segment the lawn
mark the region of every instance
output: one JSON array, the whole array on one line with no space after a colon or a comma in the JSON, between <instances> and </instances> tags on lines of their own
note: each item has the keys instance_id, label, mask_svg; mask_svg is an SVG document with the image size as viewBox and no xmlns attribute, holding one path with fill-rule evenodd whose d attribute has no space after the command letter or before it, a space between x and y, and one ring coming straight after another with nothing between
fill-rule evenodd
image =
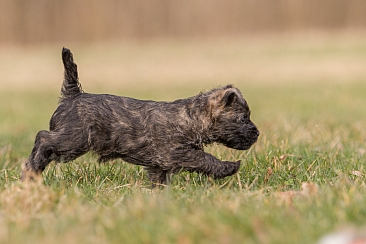
<instances>
[{"instance_id":1,"label":"lawn","mask_svg":"<svg viewBox=\"0 0 366 244\"><path fill-rule=\"evenodd\" d=\"M366 45L359 36L336 35L315 37L309 34L304 39L299 36L249 39L225 39L214 41L193 40L185 41L172 40L143 43L112 43L70 47L79 68L80 79L85 91L100 93L112 93L144 99L171 100L186 97L217 86L232 83L241 90L252 111L252 119L262 132L258 141L249 151L235 151L216 144L204 149L223 160L242 160L242 166L237 174L220 180L194 173L181 172L173 177L170 186L152 190L143 168L117 160L99 165L92 154L88 154L68 164L50 164L43 174L43 182L22 185L19 181L21 166L30 154L37 131L48 128L49 119L56 106L62 79L61 46L1 48L0 63L5 67L0 92L0 243L252 243L314 243L327 233L345 230L364 232L366 227L365 151L366 127Z\"/></svg>"}]
</instances>

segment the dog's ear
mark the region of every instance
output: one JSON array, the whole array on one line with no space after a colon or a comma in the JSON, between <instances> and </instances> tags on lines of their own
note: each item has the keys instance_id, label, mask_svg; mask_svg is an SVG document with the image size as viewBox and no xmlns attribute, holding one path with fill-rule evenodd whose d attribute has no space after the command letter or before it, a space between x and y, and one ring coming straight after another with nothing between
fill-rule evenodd
<instances>
[{"instance_id":1,"label":"dog's ear","mask_svg":"<svg viewBox=\"0 0 366 244\"><path fill-rule=\"evenodd\" d=\"M230 90L226 91L226 92L222 98L220 102L220 105L224 107L230 107L234 102L238 100L239 97L238 96L237 92L234 90Z\"/></svg>"},{"instance_id":2,"label":"dog's ear","mask_svg":"<svg viewBox=\"0 0 366 244\"><path fill-rule=\"evenodd\" d=\"M217 117L222 111L231 106L240 100L239 96L237 89L230 87L229 88L225 88L219 89L214 91L209 98L209 107L211 114L213 117Z\"/></svg>"}]
</instances>

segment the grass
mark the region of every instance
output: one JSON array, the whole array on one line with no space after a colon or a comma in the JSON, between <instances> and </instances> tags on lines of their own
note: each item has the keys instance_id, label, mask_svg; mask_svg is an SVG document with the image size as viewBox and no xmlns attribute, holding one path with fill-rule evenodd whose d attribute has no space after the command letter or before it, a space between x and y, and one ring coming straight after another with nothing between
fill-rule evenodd
<instances>
[{"instance_id":1,"label":"grass","mask_svg":"<svg viewBox=\"0 0 366 244\"><path fill-rule=\"evenodd\" d=\"M362 232L366 227L365 149L366 130L365 83L359 81L364 75L361 70L352 75L346 70L324 78L324 70L340 67L342 58L347 56L349 60L364 62L365 44L358 43L357 48L348 40L335 42L328 48L324 40L307 45L300 51L301 44L286 45L288 41L266 42L243 48L235 41L227 49L236 63L247 64L252 56L254 63L275 63L280 69L292 62L284 61L284 57L295 61L289 67L294 73L264 81L252 70L248 76L258 82L250 83L237 78L234 83L242 90L251 107L253 119L261 131L260 140L248 151L235 151L216 144L205 149L217 157L227 160L243 160L239 174L217 181L199 174L183 172L173 177L171 186L150 191L150 184L142 168L118 160L100 165L96 163L96 158L88 154L68 164L51 164L44 173L42 182L27 185L18 182L20 166L29 155L35 135L39 130L48 128L48 119L57 105L59 81L55 88L45 87L37 90L26 84L22 87L10 85L0 93L0 243L121 243L314 243L322 236L335 230L353 228ZM193 95L203 89L217 85L218 80L208 81L210 76L203 73L195 73L196 68L192 68L193 77L190 84L179 81L173 84L167 81L181 74L172 72L172 78L165 74L159 84L157 71L148 71L156 83L147 85L138 91L134 85L121 87L107 80L105 88L94 85L98 72L91 82L81 80L88 91L117 93L141 98L166 100ZM189 43L191 52L197 51L198 64L205 64L208 59L213 67L224 61L215 61L216 57L225 58L227 63L234 62L223 51L213 51L209 48L219 44L210 44L202 50L203 45ZM314 66L302 60L323 60L330 68L319 67L317 72L309 74L309 80L295 81L296 70L301 70L301 64L306 69ZM138 84L145 79L138 74L141 55L134 45L130 53L136 55L127 74L131 79L136 78ZM159 43L145 47L148 61L159 52L163 61L166 56L158 50L165 50ZM179 57L186 56L179 45L173 42L166 47ZM241 77L242 72L234 67L232 77ZM234 56L235 48L250 57ZM86 67L93 67L100 60L91 59ZM125 68L125 60L114 60ZM265 77L269 77L270 69L264 68ZM106 67L101 67L99 78L105 72ZM185 60L179 59L178 64L188 65ZM149 64L159 70L161 64ZM212 70L221 79L219 70ZM333 67L330 60L338 60ZM79 61L79 68L84 63Z\"/></svg>"}]
</instances>

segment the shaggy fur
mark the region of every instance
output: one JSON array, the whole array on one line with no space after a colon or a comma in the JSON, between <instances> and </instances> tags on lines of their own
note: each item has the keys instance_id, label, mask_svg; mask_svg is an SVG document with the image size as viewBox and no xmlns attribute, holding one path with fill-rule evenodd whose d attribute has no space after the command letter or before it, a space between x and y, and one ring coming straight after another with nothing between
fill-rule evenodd
<instances>
[{"instance_id":1,"label":"shaggy fur","mask_svg":"<svg viewBox=\"0 0 366 244\"><path fill-rule=\"evenodd\" d=\"M69 162L90 151L99 155L99 162L105 162L112 159L120 158L125 161L133 164L145 166L148 176L153 183L165 184L167 180L167 175L182 170L200 172L218 178L232 175L238 171L241 162L221 161L203 150L205 144L220 143L228 147L240 150L247 150L256 142L259 135L258 129L250 119L250 110L240 91L231 85L215 89L189 98L168 102L144 101L131 98L104 94L94 94L84 93L78 80L77 67L73 60L73 54L65 47L62 51L62 57L65 71L59 106L51 117L49 131L43 130L37 134L32 152L24 166L21 179L32 178L32 174L39 175L51 161L62 162Z\"/></svg>"}]
</instances>

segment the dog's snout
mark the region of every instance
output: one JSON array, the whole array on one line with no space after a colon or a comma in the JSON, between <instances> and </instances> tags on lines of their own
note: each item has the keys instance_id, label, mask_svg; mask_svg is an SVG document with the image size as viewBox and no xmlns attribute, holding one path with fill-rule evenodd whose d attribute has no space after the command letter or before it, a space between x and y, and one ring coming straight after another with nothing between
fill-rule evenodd
<instances>
[{"instance_id":1,"label":"dog's snout","mask_svg":"<svg viewBox=\"0 0 366 244\"><path fill-rule=\"evenodd\" d=\"M260 134L260 131L258 129L254 124L250 129L250 130L257 138Z\"/></svg>"}]
</instances>

